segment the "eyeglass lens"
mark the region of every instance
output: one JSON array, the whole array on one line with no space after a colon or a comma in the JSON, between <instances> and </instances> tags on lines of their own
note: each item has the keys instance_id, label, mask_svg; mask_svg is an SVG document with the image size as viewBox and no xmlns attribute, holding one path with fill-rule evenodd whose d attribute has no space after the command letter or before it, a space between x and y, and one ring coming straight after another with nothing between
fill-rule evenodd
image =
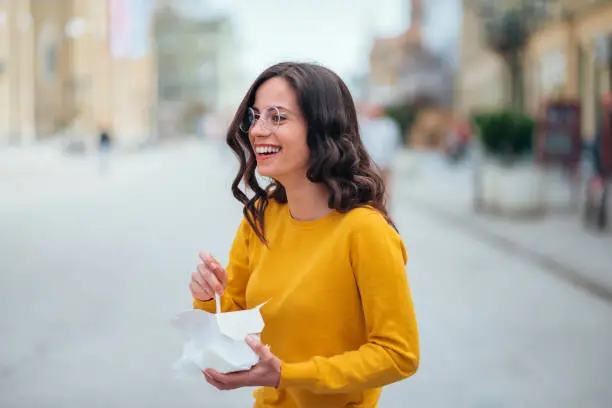
<instances>
[{"instance_id":1,"label":"eyeglass lens","mask_svg":"<svg viewBox=\"0 0 612 408\"><path fill-rule=\"evenodd\" d=\"M262 113L259 112L250 106L247 113L246 128L242 130L249 131L261 121L260 127L261 126L268 130L273 131L277 129L280 123L282 117L278 108L273 106L268 108Z\"/></svg>"}]
</instances>

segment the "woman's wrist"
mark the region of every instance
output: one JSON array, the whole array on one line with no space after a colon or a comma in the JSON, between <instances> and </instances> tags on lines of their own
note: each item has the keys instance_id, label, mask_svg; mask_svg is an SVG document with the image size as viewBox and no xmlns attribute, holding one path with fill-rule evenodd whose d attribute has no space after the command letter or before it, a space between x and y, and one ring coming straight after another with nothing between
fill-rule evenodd
<instances>
[{"instance_id":1,"label":"woman's wrist","mask_svg":"<svg viewBox=\"0 0 612 408\"><path fill-rule=\"evenodd\" d=\"M282 376L282 363L280 359L278 359L275 361L274 368L277 375L277 379L275 385L274 383L274 388L279 388Z\"/></svg>"}]
</instances>

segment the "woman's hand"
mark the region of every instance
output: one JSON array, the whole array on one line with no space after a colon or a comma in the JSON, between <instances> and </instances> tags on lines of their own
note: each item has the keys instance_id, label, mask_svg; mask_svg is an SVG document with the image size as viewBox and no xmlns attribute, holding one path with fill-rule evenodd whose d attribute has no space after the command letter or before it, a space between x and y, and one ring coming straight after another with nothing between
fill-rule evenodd
<instances>
[{"instance_id":1,"label":"woman's hand","mask_svg":"<svg viewBox=\"0 0 612 408\"><path fill-rule=\"evenodd\" d=\"M273 354L267 346L263 345L256 336L248 336L246 340L247 344L252 348L259 357L259 362L249 370L241 371L227 374L223 374L211 369L207 369L203 371L205 377L207 382L220 390L230 390L242 387L261 386L276 388L279 384L281 375L281 360Z\"/></svg>"},{"instance_id":2,"label":"woman's hand","mask_svg":"<svg viewBox=\"0 0 612 408\"><path fill-rule=\"evenodd\" d=\"M206 251L201 251L199 255L202 262L197 266L197 270L192 273L191 280L189 287L193 297L202 301L207 301L213 299L215 294L222 295L225 289L227 281L227 273L215 258Z\"/></svg>"}]
</instances>

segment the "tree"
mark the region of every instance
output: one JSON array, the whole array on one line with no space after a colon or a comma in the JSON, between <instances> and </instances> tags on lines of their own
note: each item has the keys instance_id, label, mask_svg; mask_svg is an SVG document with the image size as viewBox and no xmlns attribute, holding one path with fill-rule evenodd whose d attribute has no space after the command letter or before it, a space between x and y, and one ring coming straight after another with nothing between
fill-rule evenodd
<instances>
[{"instance_id":1,"label":"tree","mask_svg":"<svg viewBox=\"0 0 612 408\"><path fill-rule=\"evenodd\" d=\"M548 10L553 0L474 0L476 10L482 20L486 42L490 49L500 56L507 67L510 79L511 106L518 111L523 111L523 92L524 88L523 75L523 52L531 35L548 16Z\"/></svg>"}]
</instances>

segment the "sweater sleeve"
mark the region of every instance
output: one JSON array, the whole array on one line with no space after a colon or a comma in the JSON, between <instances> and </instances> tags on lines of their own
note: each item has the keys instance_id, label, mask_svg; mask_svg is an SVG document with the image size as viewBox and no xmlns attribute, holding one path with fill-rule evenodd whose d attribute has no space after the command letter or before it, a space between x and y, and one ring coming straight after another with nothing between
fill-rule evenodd
<instances>
[{"instance_id":1,"label":"sweater sleeve","mask_svg":"<svg viewBox=\"0 0 612 408\"><path fill-rule=\"evenodd\" d=\"M245 297L246 287L250 276L249 259L249 242L251 229L246 219L243 219L237 231L230 250L229 261L226 271L228 275L228 280L225 292L221 298L221 308L223 312L237 311L246 309L246 302ZM193 303L194 309L200 309L214 314L216 310L215 300L203 301L194 298Z\"/></svg>"},{"instance_id":2,"label":"sweater sleeve","mask_svg":"<svg viewBox=\"0 0 612 408\"><path fill-rule=\"evenodd\" d=\"M367 331L367 341L359 349L328 357L315 357L308 361L296 363L283 363L281 369L281 380L278 388L296 387L304 388L316 393L335 393L354 392L383 386L408 377L415 373L419 364L419 342L415 314L405 269L407 258L405 247L400 237L386 222L380 214L369 213L363 216L351 243L350 255L353 269L360 293Z\"/></svg>"}]
</instances>

